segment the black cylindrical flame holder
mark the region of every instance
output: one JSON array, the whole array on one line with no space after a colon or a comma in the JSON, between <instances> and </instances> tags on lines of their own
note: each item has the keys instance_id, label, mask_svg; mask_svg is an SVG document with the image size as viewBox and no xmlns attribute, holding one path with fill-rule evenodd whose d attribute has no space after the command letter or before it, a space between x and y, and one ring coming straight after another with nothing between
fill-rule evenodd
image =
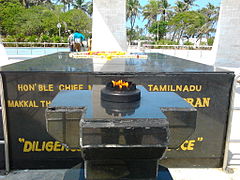
<instances>
[{"instance_id":1,"label":"black cylindrical flame holder","mask_svg":"<svg viewBox=\"0 0 240 180\"><path fill-rule=\"evenodd\" d=\"M101 90L101 99L105 101L115 102L124 103L128 102L132 102L140 100L141 94L140 90L136 88L136 85L131 82L128 82L129 86L128 87L124 86L121 88L118 86L114 86L112 82L108 82L110 83L107 83L106 87Z\"/></svg>"}]
</instances>

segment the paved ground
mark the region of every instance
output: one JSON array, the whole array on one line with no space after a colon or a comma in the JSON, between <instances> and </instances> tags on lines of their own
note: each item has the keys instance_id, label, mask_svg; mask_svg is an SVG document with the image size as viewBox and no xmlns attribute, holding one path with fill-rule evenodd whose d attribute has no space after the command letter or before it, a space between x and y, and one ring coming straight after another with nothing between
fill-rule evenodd
<instances>
[{"instance_id":1,"label":"paved ground","mask_svg":"<svg viewBox=\"0 0 240 180\"><path fill-rule=\"evenodd\" d=\"M76 170L67 170L63 169L65 170L29 170L15 171L11 172L8 176L0 176L0 180L81 180L79 177L79 172L76 168ZM234 173L230 174L224 172L220 169L192 169L186 168L188 169L169 169L172 176L174 180L206 180L210 179L223 180L239 180L240 178L240 169L234 169Z\"/></svg>"},{"instance_id":2,"label":"paved ground","mask_svg":"<svg viewBox=\"0 0 240 180\"><path fill-rule=\"evenodd\" d=\"M170 169L170 171L172 175L174 180L206 180L210 179L219 180L239 180L240 178L240 169L234 169L234 172L231 174L227 174L227 173L222 171L222 169Z\"/></svg>"}]
</instances>

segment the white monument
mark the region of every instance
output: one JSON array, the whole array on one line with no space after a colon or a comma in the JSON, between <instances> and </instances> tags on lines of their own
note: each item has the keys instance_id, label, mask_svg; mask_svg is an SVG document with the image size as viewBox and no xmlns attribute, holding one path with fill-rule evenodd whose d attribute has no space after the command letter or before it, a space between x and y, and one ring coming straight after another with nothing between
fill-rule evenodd
<instances>
[{"instance_id":1,"label":"white monument","mask_svg":"<svg viewBox=\"0 0 240 180\"><path fill-rule=\"evenodd\" d=\"M126 23L126 0L93 0L93 14L92 37L92 50L95 51L126 51L127 49Z\"/></svg>"},{"instance_id":2,"label":"white monument","mask_svg":"<svg viewBox=\"0 0 240 180\"><path fill-rule=\"evenodd\" d=\"M215 65L221 67L240 68L240 0L222 0L220 10L220 14L217 27L216 38L213 46L213 50L215 57Z\"/></svg>"},{"instance_id":3,"label":"white monument","mask_svg":"<svg viewBox=\"0 0 240 180\"><path fill-rule=\"evenodd\" d=\"M1 66L5 65L9 63L7 54L4 47L1 43L0 41L0 66Z\"/></svg>"}]
</instances>

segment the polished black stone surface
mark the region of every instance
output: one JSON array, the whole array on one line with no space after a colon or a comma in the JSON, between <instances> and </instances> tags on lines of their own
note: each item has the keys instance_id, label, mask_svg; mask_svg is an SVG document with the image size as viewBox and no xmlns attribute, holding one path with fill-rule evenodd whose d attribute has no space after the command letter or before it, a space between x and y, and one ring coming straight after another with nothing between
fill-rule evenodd
<instances>
[{"instance_id":1,"label":"polished black stone surface","mask_svg":"<svg viewBox=\"0 0 240 180\"><path fill-rule=\"evenodd\" d=\"M134 113L124 115L124 119L143 118L149 118L154 119L167 118L160 109L163 108L170 108L172 111L180 109L195 110L192 106L175 93L171 92L148 92L145 88L141 86L137 86L138 89L141 90L141 97L140 106L136 108ZM111 117L118 118L113 115L109 115L107 112L107 107L106 109L99 103L102 103L100 97L100 91L105 85L100 85L94 87L93 86L93 91L87 90L77 91L79 90L73 91L61 91L53 100L49 107L49 108L54 107L86 107L87 109L84 118L88 119L101 118L113 118ZM113 107L111 105L109 108ZM95 88L96 87L96 91Z\"/></svg>"},{"instance_id":2,"label":"polished black stone surface","mask_svg":"<svg viewBox=\"0 0 240 180\"><path fill-rule=\"evenodd\" d=\"M47 114L47 121L48 127L52 127L48 131L55 138L61 141L71 147L79 147L79 135L81 131L85 134L83 145L100 147L100 145L112 144L121 145L137 145L154 146L152 145L160 146L168 144L170 148L176 148L194 132L196 125L196 117L197 113L195 108L194 108L175 93L171 92L149 92L142 86L136 86L141 92L141 100L133 103L117 103L113 105L111 102L103 102L100 97L100 93L104 85L94 85L92 90L61 91L53 100L48 109ZM53 118L51 113L58 112L62 109L62 114L65 108L65 113L70 113L69 109L76 109L78 108L82 108L84 121L81 122L84 129L81 130L75 126L79 126L80 117L79 119L80 113L70 116L76 118L67 118L67 115L53 115L59 118ZM170 126L170 131L171 135L169 139L167 134L162 137L158 136L162 131ZM131 136L136 138L132 140L125 138ZM73 123L76 125L72 128L68 133L68 127L73 127ZM73 134L77 134L78 138L72 137ZM135 129L129 133L129 128ZM125 139L125 140L120 140L122 135ZM49 109L51 112L49 115Z\"/></svg>"},{"instance_id":3,"label":"polished black stone surface","mask_svg":"<svg viewBox=\"0 0 240 180\"><path fill-rule=\"evenodd\" d=\"M75 129L80 135L79 139L77 138L77 142L72 142L76 146L80 146L85 165L85 177L92 180L107 179L156 179L157 171L158 161L163 155L167 147L171 147L178 146L191 135L194 130L194 126L196 119L196 109L194 108L178 95L172 92L149 92L142 86L136 86L141 92L141 96L140 100L134 102L130 102L130 108L127 103L111 102L103 100L100 94L105 85L94 85L92 90L61 91L53 100L46 112L47 124L53 127L54 131L48 128L48 132L60 141L68 146L72 146L66 139L72 138L73 134L66 134L66 124L73 119L79 119L79 130ZM175 131L173 126L172 133L169 125L172 120L174 124L180 125L181 130ZM62 119L62 128L58 129L57 126L52 126L51 123Z\"/></svg>"},{"instance_id":4,"label":"polished black stone surface","mask_svg":"<svg viewBox=\"0 0 240 180\"><path fill-rule=\"evenodd\" d=\"M93 59L92 58L86 59L74 59L69 57L69 53L65 52L61 52L49 55L31 59L20 62L2 67L0 71L28 71L32 72L37 71L70 72L133 72L182 72L209 72L224 71L226 70L217 69L212 66L210 66L194 62L171 56L165 55L158 53L152 53L148 54L148 59L118 58L110 60L101 59L97 58Z\"/></svg>"},{"instance_id":5,"label":"polished black stone surface","mask_svg":"<svg viewBox=\"0 0 240 180\"><path fill-rule=\"evenodd\" d=\"M187 98L193 100L193 106L197 108L197 126L195 121L191 121L190 118L183 121L177 120L182 115L174 112L163 113L171 120L169 123L169 128L171 133L169 142L176 145L176 140L195 140L202 137L203 141L197 142L192 151L184 150L181 149L168 151L165 158L160 162L167 167L187 167L191 168L198 167L202 167L221 168L224 152L226 133L226 129L228 122L229 99L231 95L231 86L235 75L226 71L220 72L212 67L172 57L159 54L150 54L148 60L130 59L123 60L117 59L110 61L86 59L69 59L67 53L56 54L30 60L6 66L1 68L5 92L6 100L17 100L15 101L33 100L37 102L43 100L52 101L58 92L60 84L83 85L83 89L89 89L95 85L105 84L109 81L123 79L143 86L150 91L159 91L152 88L156 85L161 92L160 86L172 86L164 90L173 92L176 86L198 86L202 90L193 92L178 90L175 92L183 98ZM55 142L56 139L63 140L72 147L79 147L79 118L75 118L81 116L78 111L77 116L73 117L65 112L61 115L67 115L67 120L60 118L54 121L47 121L48 128L56 133L50 135L46 130L46 120L45 113L46 107L7 107L8 127L11 146L17 148L11 148L10 151L12 161L11 165L12 169L51 168L68 168L83 160L79 151L47 152L45 150L41 152L33 151L27 153L23 151L24 144L17 141L20 137L26 140L39 141L40 143L51 141ZM24 84L29 85L36 84L53 85L54 91L20 91L17 90L18 85ZM114 117L119 113L119 108L113 105L107 109L105 107L110 106L99 102L104 113L108 115L112 113ZM123 113L133 114L140 104L141 103L130 106L121 105L120 112ZM196 103L197 100L210 99L203 108L201 103ZM184 149L188 148L188 144L183 144ZM193 111L191 117L196 116ZM131 68L137 70L132 72ZM57 134L59 138L54 138ZM131 109L131 112L126 110ZM150 89L149 86L153 85Z\"/></svg>"}]
</instances>

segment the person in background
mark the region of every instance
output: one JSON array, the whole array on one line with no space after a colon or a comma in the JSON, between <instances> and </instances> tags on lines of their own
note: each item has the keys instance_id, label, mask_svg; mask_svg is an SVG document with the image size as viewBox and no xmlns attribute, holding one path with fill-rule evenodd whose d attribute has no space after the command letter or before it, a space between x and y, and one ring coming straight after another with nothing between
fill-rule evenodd
<instances>
[{"instance_id":1,"label":"person in background","mask_svg":"<svg viewBox=\"0 0 240 180\"><path fill-rule=\"evenodd\" d=\"M69 35L68 40L70 51L70 52L74 52L75 51L74 48L74 35L72 30L68 30Z\"/></svg>"},{"instance_id":2,"label":"person in background","mask_svg":"<svg viewBox=\"0 0 240 180\"><path fill-rule=\"evenodd\" d=\"M74 38L74 45L75 51L80 52L81 51L81 47L83 47L83 45L82 41L85 40L85 36L77 31L73 34Z\"/></svg>"},{"instance_id":3,"label":"person in background","mask_svg":"<svg viewBox=\"0 0 240 180\"><path fill-rule=\"evenodd\" d=\"M91 51L92 47L92 35L90 35L90 37L88 39L88 51Z\"/></svg>"}]
</instances>

